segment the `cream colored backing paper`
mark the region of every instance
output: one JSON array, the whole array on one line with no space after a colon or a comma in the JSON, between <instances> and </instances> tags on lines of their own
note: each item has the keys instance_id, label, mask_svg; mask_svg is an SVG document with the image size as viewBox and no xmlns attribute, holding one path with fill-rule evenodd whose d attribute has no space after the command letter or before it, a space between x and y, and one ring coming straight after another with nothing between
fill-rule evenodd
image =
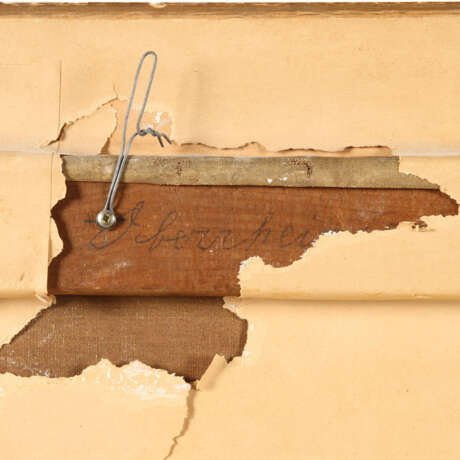
<instances>
[{"instance_id":1,"label":"cream colored backing paper","mask_svg":"<svg viewBox=\"0 0 460 460\"><path fill-rule=\"evenodd\" d=\"M386 459L453 460L459 457L458 430L460 407L459 381L460 340L458 330L460 315L459 303L361 302L311 302L227 299L227 307L236 304L238 314L249 321L248 341L242 358L237 358L195 394L193 415L186 433L179 439L172 459L177 460L240 460L261 459L382 460Z\"/></svg>"},{"instance_id":2,"label":"cream colored backing paper","mask_svg":"<svg viewBox=\"0 0 460 460\"><path fill-rule=\"evenodd\" d=\"M152 7L152 16L140 18L109 16L105 18L71 16L45 17L0 16L0 64L16 69L0 72L0 88L7 88L8 104L0 104L0 121L8 127L8 136L1 139L0 147L9 150L26 149L34 149L50 140L50 134L57 131L53 122L59 113L59 126L93 117L104 104L128 97L138 59L146 50L153 49L159 54L159 64L148 109L164 120L162 126L177 143L201 143L218 147L238 147L254 140L270 151L294 148L340 150L348 146L390 146L395 153L451 153L460 151L460 115L456 96L460 90L460 14L339 16L332 15L228 16L208 15L156 17ZM113 118L106 112L107 119L101 124L99 118L81 139L80 147L74 143L68 147L76 153L101 146L101 137L112 135ZM48 71L31 71L33 65L48 66ZM151 139L137 139L135 145L152 144ZM55 99L60 78L60 105Z\"/></svg>"},{"instance_id":3,"label":"cream colored backing paper","mask_svg":"<svg viewBox=\"0 0 460 460\"><path fill-rule=\"evenodd\" d=\"M65 195L65 181L61 169L61 160L57 155L40 153L28 154L13 152L0 152L1 159L0 164L0 251L1 255L0 272L0 344L8 342L17 333L43 308L51 304L52 300L47 294L47 277L49 261L62 250L62 244L54 222L51 218L50 211L54 204Z\"/></svg>"},{"instance_id":4,"label":"cream colored backing paper","mask_svg":"<svg viewBox=\"0 0 460 460\"><path fill-rule=\"evenodd\" d=\"M423 231L413 230L411 223L401 223L396 230L351 233L347 232L321 235L312 248L308 249L300 260L285 268L276 268L264 264L260 258L253 258L243 263L239 275L242 297L338 299L375 299L404 298L408 299L439 298L460 298L460 215L447 217L437 216L422 217L427 226ZM460 203L460 157L401 157L400 170L406 173L411 173L440 185L441 190Z\"/></svg>"},{"instance_id":5,"label":"cream colored backing paper","mask_svg":"<svg viewBox=\"0 0 460 460\"><path fill-rule=\"evenodd\" d=\"M162 459L168 455L172 438L180 433L187 410L187 401L189 386L182 378L173 376L162 370L155 370L136 361L119 369L106 361L101 361L98 365L87 368L81 375L66 379L51 379L44 377L21 378L8 374L0 374L0 411L3 421L0 430L1 458L7 460L50 460L54 459L81 460L121 459L125 460L144 459Z\"/></svg>"},{"instance_id":6,"label":"cream colored backing paper","mask_svg":"<svg viewBox=\"0 0 460 460\"><path fill-rule=\"evenodd\" d=\"M1 126L0 149L17 151L28 150L39 150L41 145L52 140L58 135L59 118L60 80L60 65L54 61L45 60L38 64L36 59L31 59L30 63L24 64L22 60L13 58L6 60L0 57L0 118ZM22 39L15 46L24 46Z\"/></svg>"},{"instance_id":7,"label":"cream colored backing paper","mask_svg":"<svg viewBox=\"0 0 460 460\"><path fill-rule=\"evenodd\" d=\"M323 235L300 261L279 270L252 259L240 271L242 296L270 296L278 299L227 299L226 305L249 322L248 341L242 356L227 365L218 357L194 391L182 379L135 362L120 369L105 361L70 379L23 378L7 374L0 375L1 457L10 460L33 458L38 460L71 459L267 459L355 460L382 459L452 460L459 457L460 310L457 302L375 302L374 297L458 297L459 217L427 217L428 230L414 233L405 223L395 230L371 233ZM0 341L7 342L46 304L46 264L62 248L49 210L65 191L57 157L49 154L20 155L17 151L69 151L73 153L118 152L120 122L137 60L146 49L154 49L161 57L146 120L170 133L176 144L163 152L185 152L179 144L192 142L234 148L255 140L251 152L309 148L338 151L348 146L388 146L397 154L451 154L460 151L460 114L457 95L460 90L460 15L443 14L420 16L292 16L127 18L29 17L0 17L0 118L2 130L0 170L0 252L0 296L15 297L0 301ZM428 179L459 201L459 158L403 158L400 169ZM358 296L367 302L310 302L285 298L323 298L331 294L337 297ZM159 152L150 139L137 140L133 152Z\"/></svg>"}]
</instances>

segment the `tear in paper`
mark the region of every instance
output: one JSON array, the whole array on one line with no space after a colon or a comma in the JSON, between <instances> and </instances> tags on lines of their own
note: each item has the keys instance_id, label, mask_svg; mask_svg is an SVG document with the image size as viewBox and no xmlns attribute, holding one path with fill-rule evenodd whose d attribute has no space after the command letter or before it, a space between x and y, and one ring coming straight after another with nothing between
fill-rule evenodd
<instances>
[{"instance_id":1,"label":"tear in paper","mask_svg":"<svg viewBox=\"0 0 460 460\"><path fill-rule=\"evenodd\" d=\"M460 279L460 215L452 216L435 216L421 217L426 226L423 232L418 232L411 223L402 223L394 230L352 233L344 232L321 235L313 247L306 251L300 260L287 267L275 268L254 257L241 266L239 276L242 297L325 299L330 298L346 299L405 298L438 298L451 299L460 297L460 283L452 281ZM410 173L440 185L440 189L460 203L460 157L401 157L400 162L400 171Z\"/></svg>"},{"instance_id":2,"label":"tear in paper","mask_svg":"<svg viewBox=\"0 0 460 460\"><path fill-rule=\"evenodd\" d=\"M374 303L317 302L274 300L227 299L237 305L239 315L249 321L248 340L244 354L222 369L218 359L213 362L210 372L218 371L210 383L206 380L195 396L193 416L186 431L178 441L172 460L208 460L260 459L269 460L314 458L331 460L341 458L361 460L453 458L458 456L457 414L460 409L460 395L458 391L460 348L458 329L460 311L457 304L396 302Z\"/></svg>"},{"instance_id":3,"label":"tear in paper","mask_svg":"<svg viewBox=\"0 0 460 460\"><path fill-rule=\"evenodd\" d=\"M2 254L0 268L0 303L0 307L5 306L5 311L0 318L0 337L6 342L43 308L51 304L52 298L47 296L47 278L49 261L62 250L62 244L51 216L51 209L57 201L65 196L65 180L61 170L61 159L53 153L40 153L28 154L13 152L0 152L0 223L0 253ZM13 312L16 308L17 316Z\"/></svg>"},{"instance_id":4,"label":"tear in paper","mask_svg":"<svg viewBox=\"0 0 460 460\"><path fill-rule=\"evenodd\" d=\"M171 375L165 371L153 369L139 362L133 362L121 368L117 368L105 359L98 364L87 368L81 375L70 378L51 379L44 377L21 378L10 374L0 374L0 411L8 419L8 423L3 423L0 429L0 442L2 446L2 459L20 459L33 458L37 460L64 459L74 460L125 459L162 459L167 455L174 437L180 432L187 409L186 403L190 387L182 378Z\"/></svg>"}]
</instances>

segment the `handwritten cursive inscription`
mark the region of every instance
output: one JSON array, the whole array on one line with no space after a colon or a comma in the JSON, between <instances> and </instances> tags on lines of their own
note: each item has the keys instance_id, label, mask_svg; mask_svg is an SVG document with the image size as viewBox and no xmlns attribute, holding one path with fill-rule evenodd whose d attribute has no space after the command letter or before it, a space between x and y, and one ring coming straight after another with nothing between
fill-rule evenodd
<instances>
[{"instance_id":1,"label":"handwritten cursive inscription","mask_svg":"<svg viewBox=\"0 0 460 460\"><path fill-rule=\"evenodd\" d=\"M147 234L142 231L142 226L138 220L141 215L145 217L143 201L139 201L134 207L118 218L123 224L122 228L117 232L99 229L91 239L89 244L92 249L102 250L114 245L123 239L131 236L135 245L148 247L149 251L154 251L161 247L167 247L177 250L195 247L203 251L218 250L226 251L236 249L248 251L256 245L264 245L269 243L283 249L289 247L296 246L304 250L311 244L310 229L296 230L293 225L289 224L280 229L274 229L271 225L273 214L264 215L255 230L238 234L231 229L214 229L205 227L186 229L181 222L179 214L176 210L170 210L155 227L152 233ZM94 223L93 219L84 222Z\"/></svg>"}]
</instances>

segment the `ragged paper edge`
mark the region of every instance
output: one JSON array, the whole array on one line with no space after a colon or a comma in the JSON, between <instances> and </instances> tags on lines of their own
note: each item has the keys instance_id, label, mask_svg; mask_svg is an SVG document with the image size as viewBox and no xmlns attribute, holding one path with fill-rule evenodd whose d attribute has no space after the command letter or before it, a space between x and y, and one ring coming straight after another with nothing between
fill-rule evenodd
<instances>
[{"instance_id":1,"label":"ragged paper edge","mask_svg":"<svg viewBox=\"0 0 460 460\"><path fill-rule=\"evenodd\" d=\"M225 297L222 308L226 309L239 318L248 322L248 327L246 333L246 341L241 355L234 357L228 362L224 356L219 354L215 354L210 364L200 379L192 383L189 394L187 404L187 413L184 419L182 428L180 432L174 439L168 454L163 460L175 459L175 452L182 440L187 434L189 428L193 422L196 410L198 405L197 400L199 394L205 392L211 392L216 389L216 385L229 369L239 368L242 364L242 360L246 365L248 360L252 359L252 354L248 349L261 350L261 344L257 345L258 338L253 336L254 325L247 320L246 316L240 315L239 305L241 302L241 298Z\"/></svg>"},{"instance_id":2,"label":"ragged paper edge","mask_svg":"<svg viewBox=\"0 0 460 460\"><path fill-rule=\"evenodd\" d=\"M323 233L300 259L286 267L276 268L264 263L260 257L251 257L240 264L239 279L242 297L249 298L347 300L394 299L424 299L429 298L452 299L460 297L460 284L452 281L460 277L458 262L460 255L460 216L431 216L421 217L426 226L421 230L408 222L402 222L394 229L352 233L347 231ZM460 203L460 157L400 157L400 172L414 174L440 186L441 190ZM444 276L433 277L433 267Z\"/></svg>"},{"instance_id":3,"label":"ragged paper edge","mask_svg":"<svg viewBox=\"0 0 460 460\"><path fill-rule=\"evenodd\" d=\"M458 357L458 335L455 328L458 312L457 303L413 302L383 302L379 304L355 302L310 302L302 301L226 298L226 307L236 308L240 316L249 322L248 339L243 356L225 366L221 357L216 356L195 390L192 416L170 459L179 460L214 458L224 442L227 448L221 458L280 458L282 452L289 458L308 457L335 458L339 452L350 458L366 458L379 442L376 458L430 458L458 451L453 425L460 402L458 395L458 373L454 370ZM420 444L420 439L432 432L428 449L424 456L425 443Z\"/></svg>"},{"instance_id":4,"label":"ragged paper edge","mask_svg":"<svg viewBox=\"0 0 460 460\"><path fill-rule=\"evenodd\" d=\"M0 347L11 342L11 340L31 322L43 309L48 307L50 304L47 299L29 298L12 298L10 299L0 299Z\"/></svg>"},{"instance_id":5,"label":"ragged paper edge","mask_svg":"<svg viewBox=\"0 0 460 460\"><path fill-rule=\"evenodd\" d=\"M58 152L75 153L83 155L101 153L116 129L117 123L116 112L112 104L116 97L114 96L105 101L101 102L94 110L81 115L76 118L62 122L58 136L42 147L45 149L57 149Z\"/></svg>"},{"instance_id":6,"label":"ragged paper edge","mask_svg":"<svg viewBox=\"0 0 460 460\"><path fill-rule=\"evenodd\" d=\"M167 456L174 438L180 431L186 416L190 387L183 378L159 369L151 368L137 360L119 368L106 360L102 360L97 364L89 367L75 377L50 379L44 376L20 377L7 373L0 375L0 407L8 412L10 426L20 425L24 417L28 419L37 417L33 434L37 443L31 443L30 449L40 451L50 449L50 454L61 456L68 450L68 444L73 438L77 444L81 435L89 443L82 448L87 450L90 458L98 458L115 450L123 447L124 442L131 443L127 451L137 458L163 458ZM14 439L14 435L21 436L21 429L14 429L11 433L7 430L0 433L3 454L10 459L9 455L28 457L29 447ZM62 445L59 441L47 444L47 436L51 431L67 445ZM93 401L97 406L96 418L91 416L91 410L84 404ZM69 450L69 459L79 459L78 446ZM126 424L127 430L122 437L114 438L114 434ZM42 419L48 399L53 409ZM75 438L78 428L90 429L90 435L83 431ZM137 427L133 432L128 428L134 423ZM97 430L96 437L91 434L91 430ZM97 425L104 418L104 426Z\"/></svg>"},{"instance_id":7,"label":"ragged paper edge","mask_svg":"<svg viewBox=\"0 0 460 460\"><path fill-rule=\"evenodd\" d=\"M309 148L284 149L272 152L257 141L249 141L242 145L231 147L217 147L203 143L179 143L174 140L174 129L173 118L168 112L149 110L145 111L141 127L145 128L150 127L170 137L172 144L166 143L163 148L156 139L150 136L142 137L138 136L133 143L130 151L130 155L200 155L223 156L299 156L370 157L393 156L391 149L385 146L346 146L342 150L328 151ZM68 119L62 121L58 136L42 148L56 148L61 154L111 154L118 155L120 151L124 118L127 105L127 98L120 96L115 92L87 109L74 114ZM133 105L127 127L127 133L134 133L136 129L136 123L140 108Z\"/></svg>"},{"instance_id":8,"label":"ragged paper edge","mask_svg":"<svg viewBox=\"0 0 460 460\"><path fill-rule=\"evenodd\" d=\"M188 402L188 409L181 432L175 438L168 455L164 460L176 458L176 450L181 448L182 439L187 436L189 427L194 423L195 412L200 410L200 397L206 398L206 394L221 391L220 383L227 384L226 379L230 378L238 378L238 375L244 367L253 365L254 361L260 358L263 352L263 343L264 337L263 328L256 326L257 321L252 318L249 311L245 308L244 300L239 297L225 297L222 308L227 309L240 318L248 322L246 341L242 354L233 358L229 363L223 355L216 354L205 372L199 380L191 387ZM232 399L235 395L229 395Z\"/></svg>"},{"instance_id":9,"label":"ragged paper edge","mask_svg":"<svg viewBox=\"0 0 460 460\"><path fill-rule=\"evenodd\" d=\"M31 296L28 292L21 296L16 291L14 297L0 296L0 346L10 342L28 323L34 319L41 310L48 307L54 303L54 296L48 295L47 290L48 263L63 250L63 243L59 235L56 224L51 216L51 210L57 202L65 197L66 191L65 177L62 172L62 161L58 154L53 153L49 153L49 182L50 184L48 197L42 197L49 200L49 233L46 235L34 235L42 240L39 244L48 246L48 256L41 269L42 271L39 277L42 280L40 284L35 287L35 294ZM28 244L32 244L29 242L24 242L24 248ZM17 153L21 156L26 154ZM10 173L14 174L14 170Z\"/></svg>"},{"instance_id":10,"label":"ragged paper edge","mask_svg":"<svg viewBox=\"0 0 460 460\"><path fill-rule=\"evenodd\" d=\"M250 140L241 145L229 146L217 146L208 144L204 139L200 142L178 142L174 136L176 127L173 114L162 110L155 110L149 105L146 110L140 128L150 127L169 136L171 144L164 142L163 148L155 138L150 136L138 137L133 143L130 151L130 155L199 155L222 156L306 156L349 157L389 157L393 156L404 157L439 157L439 153L433 152L416 153L412 152L402 152L394 153L389 146L381 145L344 145L341 149L331 150L317 149L312 147L292 148L285 148L278 150L267 149L260 141ZM123 124L128 101L127 97L120 95L113 89L85 110L80 110L68 116L66 120L61 121L58 136L41 147L47 149L56 148L61 154L111 154L118 155L120 151ZM127 134L136 132L136 124L139 113L139 107L134 104L132 108L127 127ZM457 152L445 153L441 156L458 156Z\"/></svg>"},{"instance_id":11,"label":"ragged paper edge","mask_svg":"<svg viewBox=\"0 0 460 460\"><path fill-rule=\"evenodd\" d=\"M448 96L455 93L456 47L441 47L458 29L456 16L427 17L420 20L385 17L346 21L337 17L319 21L310 17L291 19L268 16L247 28L247 18L234 18L216 34L217 19L198 21L192 16L182 17L184 27L178 31L174 20L160 21L156 18L132 25L131 17L126 23L127 29L122 37L117 31L118 20L109 15L100 25L83 17L64 21L66 29L79 34L81 27L86 27L88 33L79 35L82 39L63 48L53 37L60 35L62 25L47 16L29 28L12 16L6 19L4 35L29 33L37 39L30 41L30 47L11 46L19 41L5 40L5 60L24 62L49 59L62 61L60 119L72 120L95 108L117 89L122 97L129 95L135 66L142 52L152 46L159 55L159 66L149 107L170 114L175 120L174 137L178 143L201 142L220 147L241 145L248 140L258 141L272 151L292 147L316 146L328 150L337 150L347 145L366 145L373 142L416 153L428 150L441 153L458 150L455 100ZM254 49L240 45L254 40L254 48L283 50L281 36L291 39L287 55L291 71L273 67L271 53L260 52L254 60ZM201 45L205 37L226 43L225 53L210 53ZM103 34L112 38L113 46L106 48L94 45L93 34ZM126 34L131 37L130 53L121 53ZM151 44L151 20L158 40ZM427 27L437 31L435 35L426 35ZM182 52L184 42L189 44L189 53ZM419 53L413 54L413 42L417 42ZM328 40L330 34L338 35L339 40ZM336 126L327 121L341 119ZM235 69L240 70L235 84ZM272 29L278 33L267 34Z\"/></svg>"},{"instance_id":12,"label":"ragged paper edge","mask_svg":"<svg viewBox=\"0 0 460 460\"><path fill-rule=\"evenodd\" d=\"M49 217L48 253L48 263L44 269L46 274L45 279L45 284L42 288L42 291L37 291L36 296L43 304L46 308L56 302L54 296L48 294L47 289L48 267L52 260L62 252L63 248L63 242L60 236L56 223L51 214L52 208L61 200L65 198L67 189L66 188L66 183L62 168L62 158L56 153L50 154L50 194Z\"/></svg>"},{"instance_id":13,"label":"ragged paper edge","mask_svg":"<svg viewBox=\"0 0 460 460\"><path fill-rule=\"evenodd\" d=\"M17 376L9 372L0 374L0 380L7 376L9 380L27 382L34 382L39 385L58 385L62 383L82 382L87 384L96 383L102 383L108 385L111 390L118 389L127 394L135 396L141 400L154 400L163 406L174 406L177 398L186 398L190 389L190 384L185 381L183 377L170 373L165 370L153 368L137 360L122 366L117 366L106 359L101 359L98 363L87 367L79 374L71 377L59 377L51 379L47 376L37 375L29 377Z\"/></svg>"},{"instance_id":14,"label":"ragged paper edge","mask_svg":"<svg viewBox=\"0 0 460 460\"><path fill-rule=\"evenodd\" d=\"M52 175L50 209L50 248L48 265L54 257L60 254L63 249L63 242L59 235L56 223L51 215L52 208L61 200L65 198L67 189L66 188L66 183L62 168L62 160L58 154L52 154Z\"/></svg>"}]
</instances>

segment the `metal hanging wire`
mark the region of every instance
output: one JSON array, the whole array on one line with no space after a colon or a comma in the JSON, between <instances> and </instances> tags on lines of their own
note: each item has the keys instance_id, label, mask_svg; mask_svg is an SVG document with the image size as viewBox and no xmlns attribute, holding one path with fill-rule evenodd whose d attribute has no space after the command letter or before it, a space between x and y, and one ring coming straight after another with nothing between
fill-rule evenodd
<instances>
[{"instance_id":1,"label":"metal hanging wire","mask_svg":"<svg viewBox=\"0 0 460 460\"><path fill-rule=\"evenodd\" d=\"M145 128L141 128L141 124L156 70L158 57L154 51L147 51L141 56L134 79L130 97L124 120L121 150L116 165L104 208L97 214L96 221L99 226L104 229L111 229L116 223L116 216L113 208L116 194L128 157L134 139L138 136L142 137L149 134L157 138L161 146L164 147L163 138L171 145L171 142L168 136L149 127ZM127 126L131 109L136 91L140 73L144 62L148 56L153 56L153 64L142 105L136 124L136 130L126 143L127 133Z\"/></svg>"}]
</instances>

